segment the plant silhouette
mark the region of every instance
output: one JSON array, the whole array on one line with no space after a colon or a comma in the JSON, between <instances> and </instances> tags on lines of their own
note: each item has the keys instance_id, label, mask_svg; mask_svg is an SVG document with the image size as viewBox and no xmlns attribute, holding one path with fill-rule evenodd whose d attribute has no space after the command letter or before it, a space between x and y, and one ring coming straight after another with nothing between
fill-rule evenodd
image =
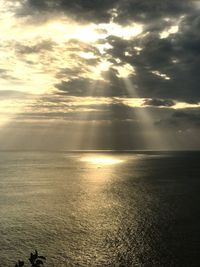
<instances>
[{"instance_id":1,"label":"plant silhouette","mask_svg":"<svg viewBox=\"0 0 200 267\"><path fill-rule=\"evenodd\" d=\"M39 256L37 250L35 250L35 253L31 253L30 256L29 261L31 265L31 267L42 267L40 266L44 265L44 261L47 259L43 256ZM25 266L24 263L24 261L20 261L19 259L18 263L16 263L15 267L21 267Z\"/></svg>"},{"instance_id":2,"label":"plant silhouette","mask_svg":"<svg viewBox=\"0 0 200 267\"><path fill-rule=\"evenodd\" d=\"M15 267L23 267L24 265L24 261L20 261L20 259L17 264L16 263Z\"/></svg>"}]
</instances>

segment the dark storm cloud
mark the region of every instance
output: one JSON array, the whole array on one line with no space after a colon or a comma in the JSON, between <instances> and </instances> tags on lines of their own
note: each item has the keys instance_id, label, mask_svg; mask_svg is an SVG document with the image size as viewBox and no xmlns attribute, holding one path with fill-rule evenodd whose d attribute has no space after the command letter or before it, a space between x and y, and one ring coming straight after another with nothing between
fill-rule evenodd
<instances>
[{"instance_id":1,"label":"dark storm cloud","mask_svg":"<svg viewBox=\"0 0 200 267\"><path fill-rule=\"evenodd\" d=\"M200 14L194 10L194 12L189 14L183 18L179 25L179 29L178 33L172 34L162 40L160 37L161 29L159 26L144 36L139 36L132 40L127 40L114 36L110 36L106 39L99 42L108 42L112 47L106 50L106 58L113 63L114 67L128 63L134 68L136 74L128 76L137 92L138 97L157 99L169 99L194 103L200 102L200 92L199 88L200 80L199 72L200 64ZM128 93L124 85L123 79L120 79L117 75L117 70L113 68L107 74L107 81L95 81L82 78L74 79L75 75L72 76L73 80L69 82L61 81L56 87L69 95L88 96L126 96L131 97L136 95ZM167 22L168 28L165 28L167 23L162 21L165 30L169 29L169 26L173 26L174 20ZM98 58L87 64L97 64ZM170 106L172 103L167 102L162 104ZM115 59L121 59L120 63Z\"/></svg>"},{"instance_id":2,"label":"dark storm cloud","mask_svg":"<svg viewBox=\"0 0 200 267\"><path fill-rule=\"evenodd\" d=\"M150 32L145 36L136 38L135 40L129 40L127 41L117 37L110 36L107 40L113 47L107 50L112 62L114 58L118 58L124 63L128 63L134 67L135 71L135 75L129 77L137 90L140 97L153 98L162 98L178 100L189 102L200 102L200 92L199 88L200 80L200 75L198 74L200 66L200 14L195 12L182 19L182 21L179 26L179 32L171 35L163 39L160 38L160 32ZM136 50L138 46L142 50L140 51Z\"/></svg>"},{"instance_id":3,"label":"dark storm cloud","mask_svg":"<svg viewBox=\"0 0 200 267\"><path fill-rule=\"evenodd\" d=\"M111 10L116 6L119 1L117 0L108 0L110 1L104 0L66 0L28 0L23 2L22 3L22 8L19 9L17 13L18 16L26 16L40 14L44 16L49 13L55 12L59 12L64 13L73 18L79 20L91 21L100 22L106 22L110 20L112 15L111 14Z\"/></svg>"},{"instance_id":4,"label":"dark storm cloud","mask_svg":"<svg viewBox=\"0 0 200 267\"><path fill-rule=\"evenodd\" d=\"M103 73L105 80L95 80L87 78L82 78L80 77L76 79L73 79L69 81L64 81L64 80L54 86L58 89L59 89L61 94L65 94L71 96L83 96L104 97L125 96L129 96L123 82L120 78L117 77L117 71L113 69L110 69L110 70Z\"/></svg>"},{"instance_id":5,"label":"dark storm cloud","mask_svg":"<svg viewBox=\"0 0 200 267\"><path fill-rule=\"evenodd\" d=\"M118 96L123 96L123 91L119 94L116 93L119 92L119 88L115 88L110 85L109 85L102 81L95 81L90 79L84 78L78 78L80 79L75 79L68 82L63 81L59 84L55 85L60 91L61 94L65 94L71 96L88 96L99 97ZM125 91L124 94L125 96Z\"/></svg>"},{"instance_id":6,"label":"dark storm cloud","mask_svg":"<svg viewBox=\"0 0 200 267\"><path fill-rule=\"evenodd\" d=\"M170 107L176 104L175 103L175 102L171 100L167 100L166 98L166 100L160 99L148 99L144 101L143 105L152 106L159 106L157 107L161 106Z\"/></svg>"},{"instance_id":7,"label":"dark storm cloud","mask_svg":"<svg viewBox=\"0 0 200 267\"><path fill-rule=\"evenodd\" d=\"M144 35L140 35L136 38L132 40L127 40L114 36L110 36L102 42L111 44L112 48L108 49L105 56L116 66L120 64L130 63L135 70L135 74L129 77L137 91L137 95L140 97L156 99L170 99L195 103L200 102L200 92L199 88L200 80L199 70L200 66L200 14L199 10L195 5L196 1L182 0L184 1L176 0L172 1L168 0L157 1L157 0L148 1L134 0L126 0L122 1L116 0L83 0L61 0L57 1L49 0L27 0L21 2L20 11L18 8L17 14L23 16L33 16L40 17L48 15L52 19L54 12L60 12L68 15L74 18L78 21L83 20L90 22L108 22L112 16L111 12L115 13L115 20L119 23L125 23L129 21L140 22L144 25ZM79 74L79 70L77 70L77 74L73 71L71 78L73 79L67 83L64 79L64 70L58 71L57 78L63 79L56 86L61 92L69 95L82 96L127 96L127 92L123 85L123 81L114 75L114 79L110 79L110 85L106 82L98 81L94 82L88 79L78 78ZM180 21L178 33L172 34L168 37L164 39L160 39L160 34L163 30L167 30ZM98 63L98 59L82 59L86 65L94 65ZM37 47L23 49L31 52L38 49ZM117 63L116 59L120 59L122 63ZM81 58L77 56L77 62ZM138 51L138 47L143 50Z\"/></svg>"},{"instance_id":8,"label":"dark storm cloud","mask_svg":"<svg viewBox=\"0 0 200 267\"><path fill-rule=\"evenodd\" d=\"M159 18L172 17L184 14L189 11L192 7L192 2L194 1L184 0L183 1L177 0L172 1L170 0L161 0L163 1L151 0L152 1L146 0L143 1L139 0L124 0L126 1L121 1L120 6L118 10L118 15L116 20L120 22L125 21L126 23L129 19L130 20L136 21L144 23L144 22L149 23L153 20L157 20Z\"/></svg>"},{"instance_id":9,"label":"dark storm cloud","mask_svg":"<svg viewBox=\"0 0 200 267\"><path fill-rule=\"evenodd\" d=\"M186 0L176 0L172 1L168 0L164 0L160 1L154 0L148 1L150 0L122 0L124 1L116 0L50 0L26 0L21 2L22 6L17 12L19 16L23 16L34 15L42 14L44 17L53 12L61 12L66 14L77 20L81 20L97 22L108 22L112 17L113 10L115 13L115 20L120 23L127 22L130 20L135 21L144 22L148 22L156 18L176 16L187 12L191 9L192 1Z\"/></svg>"},{"instance_id":10,"label":"dark storm cloud","mask_svg":"<svg viewBox=\"0 0 200 267\"><path fill-rule=\"evenodd\" d=\"M200 111L197 107L196 109L188 109L190 110L182 109L183 110L173 112L170 116L164 119L162 118L154 123L158 126L161 127L168 127L172 128L172 127L180 129L186 129L191 128L189 129L195 128L199 128L200 126Z\"/></svg>"},{"instance_id":11,"label":"dark storm cloud","mask_svg":"<svg viewBox=\"0 0 200 267\"><path fill-rule=\"evenodd\" d=\"M187 123L195 126L200 127L200 111L198 108L197 110L185 111L178 111L173 114L172 118L180 122L185 122L183 123L187 122Z\"/></svg>"}]
</instances>

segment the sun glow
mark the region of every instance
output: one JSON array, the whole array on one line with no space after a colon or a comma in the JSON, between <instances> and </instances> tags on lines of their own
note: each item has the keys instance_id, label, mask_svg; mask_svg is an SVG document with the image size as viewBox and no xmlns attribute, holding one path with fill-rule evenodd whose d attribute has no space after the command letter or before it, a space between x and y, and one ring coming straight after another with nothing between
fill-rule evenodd
<instances>
[{"instance_id":1,"label":"sun glow","mask_svg":"<svg viewBox=\"0 0 200 267\"><path fill-rule=\"evenodd\" d=\"M60 22L56 21L52 22L54 23L49 23L46 27L46 32L45 34L50 38L52 34L52 31L54 31L54 37L55 39L55 36L57 41L64 42L71 39L75 39L83 42L90 43L94 43L101 39L105 39L107 37L111 35L120 37L124 39L130 39L142 33L143 29L142 25L137 24L133 24L129 26L123 27L121 25L114 23L103 23L98 25L93 23L86 25L82 25L75 23L77 22L64 20Z\"/></svg>"},{"instance_id":2,"label":"sun glow","mask_svg":"<svg viewBox=\"0 0 200 267\"><path fill-rule=\"evenodd\" d=\"M177 25L173 25L175 26L171 26L168 30L166 30L160 33L160 38L162 39L167 38L170 34L174 34L178 32L179 28L179 26Z\"/></svg>"},{"instance_id":3,"label":"sun glow","mask_svg":"<svg viewBox=\"0 0 200 267\"><path fill-rule=\"evenodd\" d=\"M123 161L122 159L118 159L113 157L107 156L87 156L89 157L85 157L81 159L81 161L90 163L91 164L104 166L102 165L112 165L122 163Z\"/></svg>"},{"instance_id":4,"label":"sun glow","mask_svg":"<svg viewBox=\"0 0 200 267\"><path fill-rule=\"evenodd\" d=\"M143 29L142 25L136 24L135 23L130 25L131 26L122 27L121 25L114 23L108 23L110 24L105 24L99 25L103 28L101 29L106 29L108 33L108 35L112 35L120 37L124 39L130 39L142 33Z\"/></svg>"}]
</instances>

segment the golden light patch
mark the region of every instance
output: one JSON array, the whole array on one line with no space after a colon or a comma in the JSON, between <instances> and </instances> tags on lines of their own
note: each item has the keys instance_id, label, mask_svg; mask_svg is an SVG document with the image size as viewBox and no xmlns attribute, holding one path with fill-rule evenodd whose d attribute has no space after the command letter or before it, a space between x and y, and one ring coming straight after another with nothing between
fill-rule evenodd
<instances>
[{"instance_id":1,"label":"golden light patch","mask_svg":"<svg viewBox=\"0 0 200 267\"><path fill-rule=\"evenodd\" d=\"M152 71L153 74L162 78L166 80L170 80L171 78L165 74L158 71Z\"/></svg>"},{"instance_id":2,"label":"golden light patch","mask_svg":"<svg viewBox=\"0 0 200 267\"><path fill-rule=\"evenodd\" d=\"M135 72L133 67L129 64L125 64L122 66L115 67L115 68L118 72L118 77L122 78L126 78L127 77L131 74L134 74Z\"/></svg>"},{"instance_id":3,"label":"golden light patch","mask_svg":"<svg viewBox=\"0 0 200 267\"><path fill-rule=\"evenodd\" d=\"M174 34L178 32L179 28L179 26L177 25L173 25L175 26L171 26L168 30L164 30L164 31L160 33L160 38L162 39L167 38L170 34Z\"/></svg>"},{"instance_id":4,"label":"golden light patch","mask_svg":"<svg viewBox=\"0 0 200 267\"><path fill-rule=\"evenodd\" d=\"M124 160L120 159L114 157L106 156L88 156L90 157L85 157L81 159L81 161L90 163L91 164L103 166L104 165L113 165L118 164L124 162L122 161Z\"/></svg>"},{"instance_id":5,"label":"golden light patch","mask_svg":"<svg viewBox=\"0 0 200 267\"><path fill-rule=\"evenodd\" d=\"M132 38L142 33L143 29L142 25L138 24L135 24L135 23L128 26L124 26L124 27L118 24L112 22L108 24L100 24L99 27L106 30L107 31L107 35L111 35L120 37L127 40Z\"/></svg>"}]
</instances>

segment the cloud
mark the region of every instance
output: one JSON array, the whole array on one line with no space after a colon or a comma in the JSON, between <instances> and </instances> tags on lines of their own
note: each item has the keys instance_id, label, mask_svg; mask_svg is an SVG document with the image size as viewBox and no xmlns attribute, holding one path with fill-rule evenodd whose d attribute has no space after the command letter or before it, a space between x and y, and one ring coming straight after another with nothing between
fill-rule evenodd
<instances>
[{"instance_id":1,"label":"cloud","mask_svg":"<svg viewBox=\"0 0 200 267\"><path fill-rule=\"evenodd\" d=\"M19 43L15 43L15 48L17 53L22 54L28 54L37 53L47 50L45 51L49 51L53 49L56 44L56 43L51 40L39 40L36 44L32 44L26 45Z\"/></svg>"},{"instance_id":2,"label":"cloud","mask_svg":"<svg viewBox=\"0 0 200 267\"><path fill-rule=\"evenodd\" d=\"M148 106L157 106L157 107L161 106L170 107L176 104L175 103L175 102L171 100L155 99L148 99L144 101L143 105Z\"/></svg>"},{"instance_id":3,"label":"cloud","mask_svg":"<svg viewBox=\"0 0 200 267\"><path fill-rule=\"evenodd\" d=\"M31 98L32 95L28 93L18 91L12 90L0 90L0 100L9 99L22 99Z\"/></svg>"},{"instance_id":4,"label":"cloud","mask_svg":"<svg viewBox=\"0 0 200 267\"><path fill-rule=\"evenodd\" d=\"M184 14L192 9L193 5L192 1L186 0L181 1L177 0L172 1L168 0L164 0L160 1L154 0L149 1L147 0L142 1L138 0L128 0L124 1L121 1L121 3L118 10L118 15L116 19L116 20L122 23L124 21L126 22L130 20L133 20L145 23L149 23L153 20L157 20L161 18L172 17Z\"/></svg>"},{"instance_id":5,"label":"cloud","mask_svg":"<svg viewBox=\"0 0 200 267\"><path fill-rule=\"evenodd\" d=\"M60 91L60 94L65 94L71 96L84 96L103 97L114 96L118 96L118 94L114 94L113 92L113 88L109 85L107 84L103 81L97 81L85 78L77 78L79 79L74 79L70 81L66 82L67 81L61 81L61 83L55 85L57 89L61 90Z\"/></svg>"},{"instance_id":6,"label":"cloud","mask_svg":"<svg viewBox=\"0 0 200 267\"><path fill-rule=\"evenodd\" d=\"M179 121L179 123L186 123L192 125L196 127L200 127L200 113L199 108L198 110L184 111L175 112L172 117L172 119L177 120L175 121Z\"/></svg>"},{"instance_id":7,"label":"cloud","mask_svg":"<svg viewBox=\"0 0 200 267\"><path fill-rule=\"evenodd\" d=\"M103 97L110 97L119 96L123 97L126 96L130 97L126 90L124 86L123 80L117 77L117 72L115 69L111 69L108 71L106 71L102 74L105 79L106 80L96 80L88 78L84 78L80 77L76 79L73 79L69 81L65 81L63 80L59 83L54 86L59 90L61 94L65 94L69 96L82 96Z\"/></svg>"},{"instance_id":8,"label":"cloud","mask_svg":"<svg viewBox=\"0 0 200 267\"><path fill-rule=\"evenodd\" d=\"M104 72L103 76L105 77L105 80L97 80L88 78L80 77L67 81L62 80L60 83L55 84L55 86L59 91L58 93L70 96L76 96L89 97L87 96L96 97L126 97L130 98L131 97L135 97L135 93L133 92L128 92L124 84L124 80L116 76L115 70L111 70Z\"/></svg>"},{"instance_id":9,"label":"cloud","mask_svg":"<svg viewBox=\"0 0 200 267\"><path fill-rule=\"evenodd\" d=\"M200 37L199 30L199 12L197 12L193 1L184 0L184 1L175 0L151 1L128 0L122 1L114 0L108 1L90 0L84 1L78 0L74 1L32 0L25 1L20 1L21 5L14 8L18 15L30 17L36 15L36 18L48 13L51 19L54 20L54 13L59 12L60 16L64 14L73 17L89 22L108 22L111 18L119 23L124 23L129 20L136 22L140 21L144 28L142 33L135 37L128 40L115 36L109 36L103 40L98 40L97 44L89 45L77 40L70 40L64 44L55 43L52 34L52 40L38 40L37 42L23 43L16 43L15 48L18 55L23 60L30 65L36 64L40 62L42 71L48 73L58 80L55 83L55 87L67 95L84 96L122 96L133 97L134 93L129 94L124 86L123 79L119 77L119 68L127 65L133 68L127 74L139 97L157 99L169 99L194 103L200 102L200 93L199 89L200 77L198 73L200 63L199 58ZM98 66L104 60L110 63L110 71L105 73L107 77L102 73L104 81L100 79L101 71L95 77L95 71L98 71ZM102 54L98 49L98 42L102 44L110 44L110 48L105 48ZM90 58L80 54L81 52L85 53L90 53L94 56ZM174 26L178 27L176 32L170 32L170 28ZM161 38L163 31L169 32L166 38ZM37 57L33 55L41 55Z\"/></svg>"},{"instance_id":10,"label":"cloud","mask_svg":"<svg viewBox=\"0 0 200 267\"><path fill-rule=\"evenodd\" d=\"M65 13L66 15L71 17L76 20L88 21L99 22L106 22L110 20L112 16L110 11L116 6L119 1L117 0L109 0L111 1L104 0L98 1L100 0L88 0L84 1L80 0L60 0L62 1L54 0L26 0L17 11L17 16L30 16L30 15L34 16L39 15L49 18L48 14L56 13L57 12L61 13Z\"/></svg>"},{"instance_id":11,"label":"cloud","mask_svg":"<svg viewBox=\"0 0 200 267\"><path fill-rule=\"evenodd\" d=\"M78 78L81 73L81 70L78 68L72 68L74 69L66 68L60 68L58 71L57 69L56 78L61 79L65 79L63 78L70 77L72 79ZM58 84L57 87L59 88ZM62 82L61 83L62 85Z\"/></svg>"},{"instance_id":12,"label":"cloud","mask_svg":"<svg viewBox=\"0 0 200 267\"><path fill-rule=\"evenodd\" d=\"M27 0L23 1L20 1L22 6L18 9L17 14L19 16L34 16L38 17L39 14L43 19L50 18L49 14L61 13L71 17L76 20L89 21L100 23L101 22L108 22L113 18L119 23L128 23L129 20L133 21L148 22L151 20L155 20L155 18L176 16L187 12L192 8L193 1L185 0L181 1L177 0L172 1L166 0L159 1L155 0L142 0L144 1L136 0L123 0L125 1L113 0L108 1L106 0L61 0Z\"/></svg>"},{"instance_id":13,"label":"cloud","mask_svg":"<svg viewBox=\"0 0 200 267\"><path fill-rule=\"evenodd\" d=\"M1 68L0 71L0 79L11 81L13 81L17 83L20 83L20 79L17 77L11 74L13 73L8 69L5 69Z\"/></svg>"},{"instance_id":14,"label":"cloud","mask_svg":"<svg viewBox=\"0 0 200 267\"><path fill-rule=\"evenodd\" d=\"M160 1L154 0L109 0L30 0L10 1L2 1L7 8L5 29L0 47L0 53L2 60L0 75L2 82L2 89L9 89L0 92L0 98L5 102L2 110L13 115L18 102L22 103L27 96L27 104L17 110L17 115L13 123L17 127L43 128L52 128L55 133L60 126L64 128L63 133L70 131L71 135L81 129L80 125L85 125L85 140L90 139L87 135L89 127L94 127L96 132L100 129L102 135L98 138L106 139L105 144L113 138L113 147L134 142L133 147L139 142L142 148L142 136L150 137L160 130L164 140L168 132L172 141L179 130L197 133L200 123L198 109L179 109L187 106L185 102L190 103L200 103L200 93L199 89L200 79L199 73L200 63L200 17L198 7L194 6L195 1L183 0L164 0ZM39 93L33 102L29 101L29 96L15 91L20 90L31 93ZM140 98L141 102L137 105L132 104ZM137 27L142 29L135 34ZM12 99L9 103L3 100ZM183 142L188 142L186 137Z\"/></svg>"},{"instance_id":15,"label":"cloud","mask_svg":"<svg viewBox=\"0 0 200 267\"><path fill-rule=\"evenodd\" d=\"M199 55L200 53L200 36L199 32L200 18L199 14L195 13L187 16L180 21L178 33L171 34L166 38L161 39L160 32L148 32L132 40L125 40L111 36L106 40L112 47L106 50L109 56L110 54L111 61L116 58L120 59L123 64L129 63L134 69L134 75L129 76L140 97L151 98L171 99L175 100L184 101L191 103L198 103L200 100L200 93L199 89L200 79L198 72L200 65Z\"/></svg>"},{"instance_id":16,"label":"cloud","mask_svg":"<svg viewBox=\"0 0 200 267\"><path fill-rule=\"evenodd\" d=\"M182 109L181 111L177 111L173 112L170 116L164 119L163 120L162 118L154 123L160 127L171 128L175 128L183 130L188 129L192 130L194 128L199 128L200 126L200 110L198 109L190 109L186 110Z\"/></svg>"}]
</instances>

